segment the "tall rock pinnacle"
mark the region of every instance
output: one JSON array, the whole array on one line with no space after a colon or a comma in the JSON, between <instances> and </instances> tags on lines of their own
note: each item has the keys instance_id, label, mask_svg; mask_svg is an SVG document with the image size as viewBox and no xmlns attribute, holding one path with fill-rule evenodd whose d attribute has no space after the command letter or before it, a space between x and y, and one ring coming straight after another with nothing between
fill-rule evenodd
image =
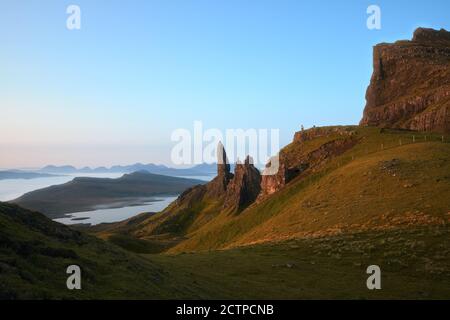
<instances>
[{"instance_id":1,"label":"tall rock pinnacle","mask_svg":"<svg viewBox=\"0 0 450 320\"><path fill-rule=\"evenodd\" d=\"M218 175L228 175L230 172L230 166L226 153L225 149L221 141L218 143L217 152L217 157L218 165L217 172L218 170Z\"/></svg>"},{"instance_id":2,"label":"tall rock pinnacle","mask_svg":"<svg viewBox=\"0 0 450 320\"><path fill-rule=\"evenodd\" d=\"M208 185L207 196L215 198L225 196L228 184L233 177L233 175L230 171L230 165L226 153L225 149L222 143L220 141L217 148L217 175Z\"/></svg>"}]
</instances>

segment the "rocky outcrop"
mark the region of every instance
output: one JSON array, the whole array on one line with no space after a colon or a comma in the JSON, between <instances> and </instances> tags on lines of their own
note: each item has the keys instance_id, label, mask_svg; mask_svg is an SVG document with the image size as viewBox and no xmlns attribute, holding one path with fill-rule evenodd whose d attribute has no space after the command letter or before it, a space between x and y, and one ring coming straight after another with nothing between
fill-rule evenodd
<instances>
[{"instance_id":1,"label":"rocky outcrop","mask_svg":"<svg viewBox=\"0 0 450 320\"><path fill-rule=\"evenodd\" d=\"M337 134L341 136L347 136L351 134L351 132L350 132L344 128L338 127L313 127L313 128L306 130L302 130L295 133L294 136L293 142L303 142L312 140L316 138L321 137L328 136L332 134Z\"/></svg>"},{"instance_id":2,"label":"rocky outcrop","mask_svg":"<svg viewBox=\"0 0 450 320\"><path fill-rule=\"evenodd\" d=\"M370 84L366 93L366 105L360 125L366 125L393 128L400 128L421 131L450 132L450 32L442 29L438 30L420 28L415 31L412 41L401 41L391 44L383 43L375 46L373 52L373 73Z\"/></svg>"},{"instance_id":3,"label":"rocky outcrop","mask_svg":"<svg viewBox=\"0 0 450 320\"><path fill-rule=\"evenodd\" d=\"M206 200L222 201L221 207L228 212L237 213L241 211L254 202L260 193L261 189L261 175L258 169L254 167L252 159L248 156L244 163L237 163L235 166L235 174L231 173L230 165L223 144L219 143L217 150L217 157L218 161L217 168L217 176L205 185L199 185L188 189L180 195L176 201L166 210L177 212L190 208Z\"/></svg>"},{"instance_id":4,"label":"rocky outcrop","mask_svg":"<svg viewBox=\"0 0 450 320\"><path fill-rule=\"evenodd\" d=\"M293 143L282 150L277 157L279 165L278 170L272 174L267 174L267 169L263 176L254 165L252 159L248 156L243 163L236 163L233 175L230 169L230 165L223 145L219 143L217 150L218 161L217 170L217 175L209 184L192 187L179 196L173 207L169 207L167 211L186 209L192 207L206 199L219 201L221 209L229 213L239 213L256 201L274 193L282 188L295 178L305 173L308 174L315 171L328 160L340 155L351 148L359 141L352 127L324 127L318 128L314 127L308 130L303 130L295 134ZM320 141L308 144L310 140L321 139ZM266 167L271 167L270 161Z\"/></svg>"},{"instance_id":5,"label":"rocky outcrop","mask_svg":"<svg viewBox=\"0 0 450 320\"><path fill-rule=\"evenodd\" d=\"M270 195L283 188L286 184L306 171L312 172L322 165L326 161L343 153L351 148L356 144L358 140L353 131L338 127L325 127L321 128L315 128L300 131L295 134L293 143L286 149L282 149L278 157L279 165L279 169L277 173L272 175L263 175L262 177L260 198ZM304 142L323 137L329 140L310 150L306 150Z\"/></svg>"},{"instance_id":6,"label":"rocky outcrop","mask_svg":"<svg viewBox=\"0 0 450 320\"><path fill-rule=\"evenodd\" d=\"M238 162L235 167L234 177L230 182L228 186L224 204L224 208L233 212L239 212L256 200L261 190L261 176L259 170L254 167L252 159L248 156L243 164Z\"/></svg>"},{"instance_id":7,"label":"rocky outcrop","mask_svg":"<svg viewBox=\"0 0 450 320\"><path fill-rule=\"evenodd\" d=\"M417 42L424 43L439 44L448 45L448 42L450 42L450 32L446 31L445 29L437 30L426 28L419 28L414 31L412 42Z\"/></svg>"},{"instance_id":8,"label":"rocky outcrop","mask_svg":"<svg viewBox=\"0 0 450 320\"><path fill-rule=\"evenodd\" d=\"M292 179L300 174L308 168L308 163L304 163L300 162L296 165L292 167L289 166L284 156L279 156L279 169L276 174L266 175L262 175L260 198L270 195L281 189ZM267 166L271 166L270 162Z\"/></svg>"}]
</instances>

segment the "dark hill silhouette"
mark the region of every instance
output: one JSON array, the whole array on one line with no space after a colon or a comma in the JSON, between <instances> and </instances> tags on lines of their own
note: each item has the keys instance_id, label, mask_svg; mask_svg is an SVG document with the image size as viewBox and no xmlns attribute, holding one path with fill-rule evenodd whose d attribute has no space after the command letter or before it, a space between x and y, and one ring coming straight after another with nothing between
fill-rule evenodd
<instances>
[{"instance_id":1,"label":"dark hill silhouette","mask_svg":"<svg viewBox=\"0 0 450 320\"><path fill-rule=\"evenodd\" d=\"M64 184L52 186L30 192L10 202L18 204L27 209L39 211L53 218L62 216L66 213L85 211L91 210L97 207L116 207L148 202L151 197L166 195L176 195L188 188L198 184L204 183L204 181L153 174L143 171L133 173L124 175L118 179L104 178L80 177L75 178L71 181Z\"/></svg>"}]
</instances>

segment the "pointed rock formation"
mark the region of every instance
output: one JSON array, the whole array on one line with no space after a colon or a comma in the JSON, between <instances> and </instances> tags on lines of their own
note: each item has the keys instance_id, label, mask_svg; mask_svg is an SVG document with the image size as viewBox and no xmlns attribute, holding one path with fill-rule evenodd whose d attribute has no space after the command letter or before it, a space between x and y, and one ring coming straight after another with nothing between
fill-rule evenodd
<instances>
[{"instance_id":1,"label":"pointed rock formation","mask_svg":"<svg viewBox=\"0 0 450 320\"><path fill-rule=\"evenodd\" d=\"M450 132L450 32L443 29L439 30L419 28L415 31L412 41L398 41L392 44L381 43L375 46L373 52L373 73L370 84L366 93L366 105L360 125L366 125L393 128L399 128L422 131Z\"/></svg>"},{"instance_id":2,"label":"pointed rock formation","mask_svg":"<svg viewBox=\"0 0 450 320\"><path fill-rule=\"evenodd\" d=\"M219 142L217 149L217 156L218 166L217 170L219 176L226 176L230 174L230 166L229 161L227 157L225 149L222 143L223 142Z\"/></svg>"},{"instance_id":3,"label":"pointed rock formation","mask_svg":"<svg viewBox=\"0 0 450 320\"><path fill-rule=\"evenodd\" d=\"M261 176L259 170L254 167L252 158L248 156L247 157L244 163L237 163L235 169L234 177L230 182L228 186L224 204L224 208L228 209L231 212L239 212L255 201L261 190Z\"/></svg>"},{"instance_id":4,"label":"pointed rock formation","mask_svg":"<svg viewBox=\"0 0 450 320\"><path fill-rule=\"evenodd\" d=\"M221 197L225 195L228 185L230 181L233 177L233 175L230 171L230 165L223 145L220 141L217 148L217 156L218 160L217 169L217 175L207 186L207 196L212 197Z\"/></svg>"}]
</instances>

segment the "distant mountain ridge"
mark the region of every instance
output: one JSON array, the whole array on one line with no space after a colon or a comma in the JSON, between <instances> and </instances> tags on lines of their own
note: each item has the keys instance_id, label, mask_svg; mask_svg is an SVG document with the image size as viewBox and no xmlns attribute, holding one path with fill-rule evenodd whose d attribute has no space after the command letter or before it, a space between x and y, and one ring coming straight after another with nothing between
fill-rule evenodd
<instances>
[{"instance_id":1,"label":"distant mountain ridge","mask_svg":"<svg viewBox=\"0 0 450 320\"><path fill-rule=\"evenodd\" d=\"M172 168L164 165L135 163L136 164L121 166L123 165L116 165L108 168L103 166L94 168L87 167L79 168L69 165L60 166L48 165L38 170L39 173L63 173L67 174L76 173L129 173L139 171L145 171L156 174L175 176L215 175L216 171L216 164L206 164L206 163L197 165L191 168Z\"/></svg>"},{"instance_id":2,"label":"distant mountain ridge","mask_svg":"<svg viewBox=\"0 0 450 320\"><path fill-rule=\"evenodd\" d=\"M54 177L58 176L58 175L46 173L40 173L27 171L17 170L6 170L4 171L0 171L0 180L15 179L33 179L37 178Z\"/></svg>"}]
</instances>

